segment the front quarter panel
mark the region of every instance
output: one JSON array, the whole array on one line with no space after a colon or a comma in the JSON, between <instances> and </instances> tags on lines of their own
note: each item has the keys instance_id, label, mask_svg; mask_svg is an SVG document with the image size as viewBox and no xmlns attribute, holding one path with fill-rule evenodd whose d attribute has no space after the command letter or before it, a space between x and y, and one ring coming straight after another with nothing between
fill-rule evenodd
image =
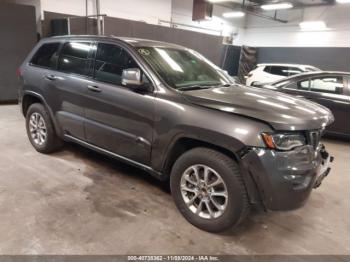
<instances>
[{"instance_id":1,"label":"front quarter panel","mask_svg":"<svg viewBox=\"0 0 350 262\"><path fill-rule=\"evenodd\" d=\"M183 99L179 92L174 91L171 93L159 93L154 97L156 104L156 110L152 156L152 165L154 169L161 170L166 160L166 157L171 150L172 146L181 138L191 138L224 148L235 154L240 150L246 146L257 147L265 147L261 137L261 132L269 132L273 130L267 124L228 112L208 108L192 104Z\"/></svg>"}]
</instances>

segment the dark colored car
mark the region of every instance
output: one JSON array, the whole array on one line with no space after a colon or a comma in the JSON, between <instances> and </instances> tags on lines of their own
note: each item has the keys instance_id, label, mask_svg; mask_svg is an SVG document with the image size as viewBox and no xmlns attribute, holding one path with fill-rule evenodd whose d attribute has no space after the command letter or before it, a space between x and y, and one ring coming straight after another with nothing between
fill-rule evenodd
<instances>
[{"instance_id":1,"label":"dark colored car","mask_svg":"<svg viewBox=\"0 0 350 262\"><path fill-rule=\"evenodd\" d=\"M302 98L306 98L322 105L330 109L335 117L335 122L327 127L326 132L330 134L350 137L350 121L348 121L350 112L350 73L342 72L329 72L319 71L321 72L304 73L265 85L262 87L286 93Z\"/></svg>"},{"instance_id":2,"label":"dark colored car","mask_svg":"<svg viewBox=\"0 0 350 262\"><path fill-rule=\"evenodd\" d=\"M36 150L43 153L49 153L58 149L63 141L74 142L101 153L139 167L161 180L170 181L171 191L177 207L187 220L199 228L213 232L225 230L243 220L252 204L259 204L270 210L287 210L300 207L308 197L312 189L320 185L323 178L329 173L331 158L320 141L324 127L334 120L329 110L321 106L272 91L236 85L214 65L195 51L177 45L140 39L87 36L66 37L58 37L42 40L29 55L19 70L22 85L20 95L21 104L26 123L29 140Z\"/></svg>"}]
</instances>

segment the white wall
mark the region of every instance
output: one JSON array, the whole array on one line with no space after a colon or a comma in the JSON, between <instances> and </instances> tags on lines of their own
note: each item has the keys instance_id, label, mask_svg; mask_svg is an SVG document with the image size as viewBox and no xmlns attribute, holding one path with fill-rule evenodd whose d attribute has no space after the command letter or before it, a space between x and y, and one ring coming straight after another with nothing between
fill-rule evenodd
<instances>
[{"instance_id":1,"label":"white wall","mask_svg":"<svg viewBox=\"0 0 350 262\"><path fill-rule=\"evenodd\" d=\"M234 44L241 44L241 29L244 23L245 18L221 19L223 13L231 10L218 6L214 6L214 18L210 21L196 22L192 21L192 10L193 0L100 0L101 6L101 14L105 14L109 16L145 22L153 24L159 24L165 26L170 26L169 22L175 23L177 28L192 30L199 32L217 35L230 35L234 34ZM81 16L85 16L85 0L41 0L42 12L47 11ZM96 13L95 0L88 0L88 5L89 15ZM181 27L180 23L186 25Z\"/></svg>"},{"instance_id":2,"label":"white wall","mask_svg":"<svg viewBox=\"0 0 350 262\"><path fill-rule=\"evenodd\" d=\"M234 34L234 43L237 44L240 42L240 30L244 24L244 18L223 19L221 14L232 10L219 6L215 5L213 12L213 19L206 21L192 21L192 11L193 1L189 0L172 0L172 21L174 24L178 24L177 27L180 28L197 31L210 34L228 36ZM189 26L181 26L181 24L185 24Z\"/></svg>"},{"instance_id":3,"label":"white wall","mask_svg":"<svg viewBox=\"0 0 350 262\"><path fill-rule=\"evenodd\" d=\"M222 19L222 13L226 12L231 10L215 5L214 8L214 18L210 21L206 21L196 22L192 21L192 0L100 0L101 4L101 13L113 17L142 21L153 24L160 24L168 27L170 22L174 23L176 27L184 29L217 35L227 35L232 34L234 37L234 44L238 45L242 44L252 46L277 46L286 47L290 46L311 47L350 47L350 4L314 8L286 10L278 12L278 17L289 20L288 24L283 24L249 15L245 18ZM41 0L42 11L47 11L85 16L85 0ZM301 32L298 23L304 20L324 20L327 24L330 30L317 32ZM96 14L95 0L89 0L89 14ZM274 16L271 12L266 15Z\"/></svg>"},{"instance_id":4,"label":"white wall","mask_svg":"<svg viewBox=\"0 0 350 262\"><path fill-rule=\"evenodd\" d=\"M158 19L167 20L171 20L171 0L100 0L100 10L101 14L105 14L108 16L121 18L146 22L156 24L158 23ZM85 16L85 0L41 0L42 11L46 11L69 14L72 15ZM89 14L96 14L95 1L93 0L88 0L88 8Z\"/></svg>"},{"instance_id":5,"label":"white wall","mask_svg":"<svg viewBox=\"0 0 350 262\"><path fill-rule=\"evenodd\" d=\"M272 47L277 46L284 47L288 47L292 46L297 47L350 47L350 15L350 5L335 5L337 6L326 7L308 8L304 10L292 10L280 12L280 18L286 18L289 22L286 24L279 23L251 16L249 16L246 22L243 39L243 44L251 46L268 46ZM325 21L329 29L325 31L319 31L309 32L301 31L299 27L299 22L303 21L314 20L321 20ZM269 15L273 15L271 12Z\"/></svg>"}]
</instances>

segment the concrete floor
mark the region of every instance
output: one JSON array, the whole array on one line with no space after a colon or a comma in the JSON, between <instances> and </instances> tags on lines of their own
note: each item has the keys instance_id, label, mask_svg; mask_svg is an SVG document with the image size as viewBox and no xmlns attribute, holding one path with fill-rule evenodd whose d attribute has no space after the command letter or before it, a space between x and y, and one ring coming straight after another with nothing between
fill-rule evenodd
<instances>
[{"instance_id":1,"label":"concrete floor","mask_svg":"<svg viewBox=\"0 0 350 262\"><path fill-rule=\"evenodd\" d=\"M0 254L204 254L350 254L350 143L333 140L326 140L327 149L336 157L332 172L320 188L314 191L306 206L299 210L288 212L266 213L254 210L251 215L238 229L222 234L210 234L197 229L188 223L178 212L166 187L140 170L130 167L74 145L66 145L63 151L50 155L39 154L31 146L26 136L24 121L18 106L0 106Z\"/></svg>"}]
</instances>

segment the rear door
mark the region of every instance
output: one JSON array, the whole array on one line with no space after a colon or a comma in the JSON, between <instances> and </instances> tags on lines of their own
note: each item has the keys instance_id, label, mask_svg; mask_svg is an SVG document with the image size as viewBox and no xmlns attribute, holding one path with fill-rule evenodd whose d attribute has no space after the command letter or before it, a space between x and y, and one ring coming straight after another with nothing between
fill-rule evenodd
<instances>
[{"instance_id":1,"label":"rear door","mask_svg":"<svg viewBox=\"0 0 350 262\"><path fill-rule=\"evenodd\" d=\"M91 82L91 64L92 44L88 41L70 41L63 43L58 60L57 66L57 70L47 72L44 76L45 84L45 88L47 91L47 101L56 117L63 132L68 135L84 140L85 139L84 124L84 103L85 101L83 95L86 90L86 86Z\"/></svg>"}]
</instances>

